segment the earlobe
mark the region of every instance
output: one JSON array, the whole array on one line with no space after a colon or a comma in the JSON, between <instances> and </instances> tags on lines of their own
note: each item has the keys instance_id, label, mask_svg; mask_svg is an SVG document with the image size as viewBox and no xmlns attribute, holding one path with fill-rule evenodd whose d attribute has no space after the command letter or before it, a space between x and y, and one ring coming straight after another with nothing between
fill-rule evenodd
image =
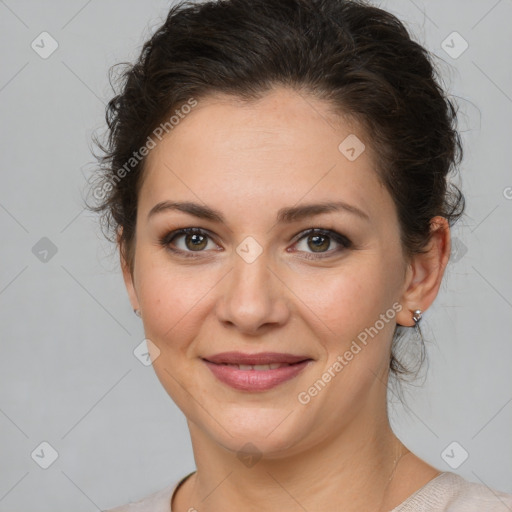
<instances>
[{"instance_id":1,"label":"earlobe","mask_svg":"<svg viewBox=\"0 0 512 512\"><path fill-rule=\"evenodd\" d=\"M424 312L430 307L438 293L450 253L450 231L448 221L443 217L437 216L432 219L431 224L430 239L424 252L413 255L409 264L404 285L404 290L400 302L404 308L397 315L396 320L399 325L408 326L414 326L416 322L413 317L417 310Z\"/></svg>"}]
</instances>

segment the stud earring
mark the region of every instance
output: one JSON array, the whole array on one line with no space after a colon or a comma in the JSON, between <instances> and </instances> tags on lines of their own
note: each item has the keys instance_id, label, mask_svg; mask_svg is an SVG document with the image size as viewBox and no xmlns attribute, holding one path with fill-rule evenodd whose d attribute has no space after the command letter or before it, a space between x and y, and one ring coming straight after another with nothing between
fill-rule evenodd
<instances>
[{"instance_id":1,"label":"stud earring","mask_svg":"<svg viewBox=\"0 0 512 512\"><path fill-rule=\"evenodd\" d=\"M418 309L413 312L412 318L415 323L415 325L418 324L422 317L422 310Z\"/></svg>"},{"instance_id":2,"label":"stud earring","mask_svg":"<svg viewBox=\"0 0 512 512\"><path fill-rule=\"evenodd\" d=\"M135 314L139 317L141 317L141 314L139 309L135 309L133 310Z\"/></svg>"}]
</instances>

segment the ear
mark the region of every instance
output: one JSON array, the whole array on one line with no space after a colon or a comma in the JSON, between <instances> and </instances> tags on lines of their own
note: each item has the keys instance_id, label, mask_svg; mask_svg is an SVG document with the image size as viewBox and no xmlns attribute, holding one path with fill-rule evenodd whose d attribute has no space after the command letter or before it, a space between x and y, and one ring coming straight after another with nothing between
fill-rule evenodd
<instances>
[{"instance_id":1,"label":"ear","mask_svg":"<svg viewBox=\"0 0 512 512\"><path fill-rule=\"evenodd\" d=\"M427 310L437 296L450 254L450 230L448 222L444 217L436 216L431 220L430 239L428 244L423 253L413 255L407 269L403 292L400 302L404 308L396 315L397 323L404 326L411 326L415 324L412 316L414 311L418 309L423 312Z\"/></svg>"},{"instance_id":2,"label":"ear","mask_svg":"<svg viewBox=\"0 0 512 512\"><path fill-rule=\"evenodd\" d=\"M120 228L117 237L117 243L119 251L120 257L120 264L124 281L128 294L131 305L134 310L140 309L139 303L136 292L134 284L134 277L130 269L130 266L127 260L126 255L126 247L122 239L122 228Z\"/></svg>"}]
</instances>

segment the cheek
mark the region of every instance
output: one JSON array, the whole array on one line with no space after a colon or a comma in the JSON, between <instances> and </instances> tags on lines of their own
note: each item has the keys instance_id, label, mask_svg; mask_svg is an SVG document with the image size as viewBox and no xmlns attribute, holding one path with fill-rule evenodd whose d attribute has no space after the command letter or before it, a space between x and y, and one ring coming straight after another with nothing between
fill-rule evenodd
<instances>
[{"instance_id":1,"label":"cheek","mask_svg":"<svg viewBox=\"0 0 512 512\"><path fill-rule=\"evenodd\" d=\"M143 313L144 323L148 337L154 336L157 340L161 341L164 333L168 332L170 335L175 330L180 317L184 315L186 311L188 300L185 292L177 293L177 289L182 289L182 285L177 279L173 279L154 268L141 273L140 302Z\"/></svg>"},{"instance_id":2,"label":"cheek","mask_svg":"<svg viewBox=\"0 0 512 512\"><path fill-rule=\"evenodd\" d=\"M148 251L146 255L141 251L140 263L138 277L138 297L143 314L146 336L154 341L162 351L177 350L184 350L198 330L201 324L199 318L208 299L209 294L213 293L216 285L222 276L217 270L196 266L179 266L175 264L170 264L163 255L156 257Z\"/></svg>"},{"instance_id":3,"label":"cheek","mask_svg":"<svg viewBox=\"0 0 512 512\"><path fill-rule=\"evenodd\" d=\"M315 276L307 279L297 273L293 276L289 276L290 287L301 300L297 301L306 317L313 319L328 337L342 342L351 339L367 327L374 324L380 314L384 313L391 307L397 296L398 284L396 277L386 269L386 263L379 261L375 254L362 256L358 259L334 269L319 269Z\"/></svg>"},{"instance_id":4,"label":"cheek","mask_svg":"<svg viewBox=\"0 0 512 512\"><path fill-rule=\"evenodd\" d=\"M157 347L152 354L153 370L168 394L183 411L188 411L191 405L190 396L201 397L201 390L197 388L197 383L189 377L198 370L194 365L195 361L187 357L194 346L194 342L204 322L202 313L208 297L208 292L212 290L218 280L213 277L211 271L199 271L197 266L185 269L165 262L157 262L158 258L148 252L146 261L141 257L138 277L139 285L139 301L143 315L145 336Z\"/></svg>"}]
</instances>

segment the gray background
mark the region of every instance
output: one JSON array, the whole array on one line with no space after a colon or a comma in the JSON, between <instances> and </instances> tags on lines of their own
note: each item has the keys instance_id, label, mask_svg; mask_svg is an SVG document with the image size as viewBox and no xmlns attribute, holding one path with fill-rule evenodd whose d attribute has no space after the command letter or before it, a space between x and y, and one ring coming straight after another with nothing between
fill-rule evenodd
<instances>
[{"instance_id":1,"label":"gray background","mask_svg":"<svg viewBox=\"0 0 512 512\"><path fill-rule=\"evenodd\" d=\"M0 0L0 36L1 44L0 91L2 158L2 181L0 189L0 349L0 511L92 511L135 500L160 489L195 469L185 419L160 385L152 369L142 364L132 353L145 337L139 319L132 313L112 246L103 240L95 219L82 208L85 182L95 164L90 151L92 132L104 126L104 104L111 96L107 78L108 68L116 62L133 59L168 10L170 2L154 0L64 1ZM422 321L431 365L424 384L408 388L406 410L394 400L389 410L396 433L410 449L441 470L452 470L473 481L512 493L512 387L511 383L512 273L510 268L512 200L511 148L512 76L511 0L396 0L375 3L398 14L421 42L441 58L441 68L448 90L459 99L465 154L462 170L463 189L468 199L468 213L453 233L457 241L440 296ZM43 60L30 45L45 30L60 44L53 55ZM440 45L455 30L470 44L467 50L455 59ZM40 445L45 440L58 452L58 458L45 470L39 466L51 452ZM470 456L454 470L445 460L461 462L462 446ZM460 40L448 38L452 54L462 48ZM458 443L448 459L441 455L454 440ZM54 255L47 241L46 236L58 251Z\"/></svg>"}]
</instances>

